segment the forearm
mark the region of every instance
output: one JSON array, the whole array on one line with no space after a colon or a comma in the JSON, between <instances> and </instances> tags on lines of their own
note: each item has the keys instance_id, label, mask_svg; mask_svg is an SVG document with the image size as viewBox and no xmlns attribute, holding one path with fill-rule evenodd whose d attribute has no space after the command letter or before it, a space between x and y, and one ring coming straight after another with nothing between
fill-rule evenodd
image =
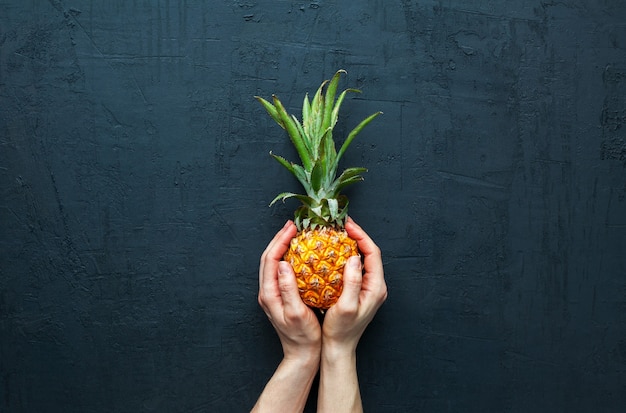
<instances>
[{"instance_id":1,"label":"forearm","mask_svg":"<svg viewBox=\"0 0 626 413\"><path fill-rule=\"evenodd\" d=\"M313 356L305 360L287 359L283 359L272 377L265 387L262 393L252 411L252 413L277 412L294 413L303 411L311 386L319 367L319 356Z\"/></svg>"},{"instance_id":2,"label":"forearm","mask_svg":"<svg viewBox=\"0 0 626 413\"><path fill-rule=\"evenodd\" d=\"M356 354L354 350L350 349L332 349L323 347L322 352L320 368L320 383L318 397L318 413L358 413L363 412L356 366Z\"/></svg>"}]
</instances>

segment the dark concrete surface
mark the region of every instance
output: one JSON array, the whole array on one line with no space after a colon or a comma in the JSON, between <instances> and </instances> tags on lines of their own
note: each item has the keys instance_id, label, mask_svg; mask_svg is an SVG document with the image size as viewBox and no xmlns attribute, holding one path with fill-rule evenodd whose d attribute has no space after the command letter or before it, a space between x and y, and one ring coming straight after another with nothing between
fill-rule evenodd
<instances>
[{"instance_id":1,"label":"dark concrete surface","mask_svg":"<svg viewBox=\"0 0 626 413\"><path fill-rule=\"evenodd\" d=\"M297 189L294 180L267 155L270 150L296 160L287 138L252 97L276 94L296 113L304 96L341 67L349 72L340 87L359 87L364 92L345 101L337 137L376 109L385 112L357 138L343 165L369 167L365 182L350 188L351 214L382 247L390 295L359 346L359 370L364 403L368 412L624 412L626 395L626 5L618 0L517 1L278 1L0 0L0 412L244 412L252 405L281 356L279 342L256 301L258 259L264 247L297 205L266 206L278 192Z\"/></svg>"}]
</instances>

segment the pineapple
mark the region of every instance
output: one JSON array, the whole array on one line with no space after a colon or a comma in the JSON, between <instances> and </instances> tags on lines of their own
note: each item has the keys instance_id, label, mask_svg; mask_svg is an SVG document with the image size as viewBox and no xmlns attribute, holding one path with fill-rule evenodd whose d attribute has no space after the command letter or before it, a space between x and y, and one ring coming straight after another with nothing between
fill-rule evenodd
<instances>
[{"instance_id":1,"label":"pineapple","mask_svg":"<svg viewBox=\"0 0 626 413\"><path fill-rule=\"evenodd\" d=\"M347 168L337 177L338 163L352 141L363 128L382 112L377 112L362 120L349 134L337 152L332 133L337 122L339 110L347 92L361 92L355 89L346 89L336 97L337 88L340 77L346 71L338 70L332 79L322 82L311 102L307 94L304 98L301 123L295 116L288 114L280 100L273 94L273 104L259 96L255 96L276 123L286 130L301 160L301 165L290 162L280 156L270 153L279 163L293 174L303 187L304 194L285 192L278 194L270 204L293 197L300 201L301 205L295 212L294 222L298 231L284 257L294 269L301 298L309 306L325 310L334 305L342 292L343 282L343 267L350 256L359 254L356 242L347 235L344 226L347 215L348 198L339 192L348 185L361 181L366 168L358 167Z\"/></svg>"}]
</instances>

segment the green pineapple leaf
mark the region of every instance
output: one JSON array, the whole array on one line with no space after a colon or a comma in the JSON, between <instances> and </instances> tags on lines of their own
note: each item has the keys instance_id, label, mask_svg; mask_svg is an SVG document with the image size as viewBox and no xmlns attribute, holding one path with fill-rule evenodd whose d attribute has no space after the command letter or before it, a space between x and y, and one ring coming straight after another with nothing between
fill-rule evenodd
<instances>
[{"instance_id":1,"label":"green pineapple leaf","mask_svg":"<svg viewBox=\"0 0 626 413\"><path fill-rule=\"evenodd\" d=\"M337 188L340 189L351 183L357 182L364 179L359 175L366 172L367 172L367 168L357 167L348 168L342 172L342 173L333 183L333 188ZM337 191L337 189L334 190Z\"/></svg>"},{"instance_id":2,"label":"green pineapple leaf","mask_svg":"<svg viewBox=\"0 0 626 413\"><path fill-rule=\"evenodd\" d=\"M310 184L313 192L318 193L322 187L323 182L325 174L324 167L324 162L316 162L311 172Z\"/></svg>"},{"instance_id":3,"label":"green pineapple leaf","mask_svg":"<svg viewBox=\"0 0 626 413\"><path fill-rule=\"evenodd\" d=\"M362 121L351 131L341 147L337 155L337 163L339 161L353 140L360 131L376 117L383 113L379 111L371 115Z\"/></svg>"},{"instance_id":4,"label":"green pineapple leaf","mask_svg":"<svg viewBox=\"0 0 626 413\"><path fill-rule=\"evenodd\" d=\"M272 201L269 206L271 206L274 204L279 200L284 202L285 200L290 198L294 198L294 197L298 199L304 204L308 206L313 204L315 202L314 201L311 197L304 195L288 192L284 192L279 194L272 200Z\"/></svg>"},{"instance_id":5,"label":"green pineapple leaf","mask_svg":"<svg viewBox=\"0 0 626 413\"><path fill-rule=\"evenodd\" d=\"M325 104L322 124L322 128L325 130L331 126L331 119L333 108L335 105L335 96L339 80L342 73L348 73L344 70L338 70L330 81L326 90L325 99Z\"/></svg>"},{"instance_id":6,"label":"green pineapple leaf","mask_svg":"<svg viewBox=\"0 0 626 413\"><path fill-rule=\"evenodd\" d=\"M358 175L347 179L345 179L337 184L335 188L335 191L333 195L338 196L341 190L347 186L364 180L362 176Z\"/></svg>"},{"instance_id":7,"label":"green pineapple leaf","mask_svg":"<svg viewBox=\"0 0 626 413\"><path fill-rule=\"evenodd\" d=\"M274 95L273 98L275 108L281 121L300 157L303 165L306 170L310 170L312 166L312 156L311 151L299 130L293 118L288 114L281 101Z\"/></svg>"},{"instance_id":8,"label":"green pineapple leaf","mask_svg":"<svg viewBox=\"0 0 626 413\"><path fill-rule=\"evenodd\" d=\"M257 96L254 97L262 104L262 105L266 110L270 116L281 128L285 129L285 127L274 105L269 102L261 97Z\"/></svg>"},{"instance_id":9,"label":"green pineapple leaf","mask_svg":"<svg viewBox=\"0 0 626 413\"><path fill-rule=\"evenodd\" d=\"M300 183L302 185L305 187L308 183L306 172L304 170L300 165L292 163L288 161L284 158L280 156L274 154L270 151L270 155L276 160L293 174Z\"/></svg>"},{"instance_id":10,"label":"green pineapple leaf","mask_svg":"<svg viewBox=\"0 0 626 413\"><path fill-rule=\"evenodd\" d=\"M333 140L333 130L337 123L340 109L348 92L360 93L359 89L346 89L337 95L338 85L344 70L338 70L330 80L323 81L311 100L306 93L302 103L302 117L300 121L296 116L288 114L284 106L275 94L272 103L260 97L255 96L275 122L286 131L300 158L301 165L296 164L270 152L271 156L294 175L304 189L306 195L284 192L276 196L269 205L292 198L298 199L302 204L296 209L294 222L300 231L304 228L314 229L321 226L343 227L348 214L348 199L340 191L347 186L363 180L362 174L367 172L367 168L357 167L347 168L337 177L339 162L349 146L365 126L383 112L377 112L364 119L349 133L338 151Z\"/></svg>"}]
</instances>

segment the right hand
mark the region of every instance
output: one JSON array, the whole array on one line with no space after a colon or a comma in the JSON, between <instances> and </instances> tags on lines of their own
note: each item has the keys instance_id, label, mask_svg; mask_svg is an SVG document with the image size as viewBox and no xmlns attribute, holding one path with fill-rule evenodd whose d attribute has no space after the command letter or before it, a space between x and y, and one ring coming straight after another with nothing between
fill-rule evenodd
<instances>
[{"instance_id":1,"label":"right hand","mask_svg":"<svg viewBox=\"0 0 626 413\"><path fill-rule=\"evenodd\" d=\"M343 290L336 304L329 309L324 319L322 330L323 337L322 342L325 349L336 350L342 352L354 352L363 333L373 318L377 311L387 298L387 288L384 278L384 273L380 249L365 232L352 219L348 217L345 228L349 236L357 241L358 247L364 257L362 267L360 257L354 256L348 260L344 269Z\"/></svg>"}]
</instances>

